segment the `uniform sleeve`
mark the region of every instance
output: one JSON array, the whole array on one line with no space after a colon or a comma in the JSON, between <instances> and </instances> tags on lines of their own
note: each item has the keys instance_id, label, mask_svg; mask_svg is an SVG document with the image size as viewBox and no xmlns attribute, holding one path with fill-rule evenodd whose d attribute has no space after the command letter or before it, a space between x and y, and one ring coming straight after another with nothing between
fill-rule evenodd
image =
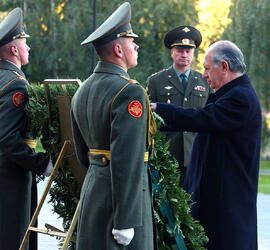
<instances>
[{"instance_id":1,"label":"uniform sleeve","mask_svg":"<svg viewBox=\"0 0 270 250\"><path fill-rule=\"evenodd\" d=\"M88 169L89 166L88 151L89 150L86 144L80 131L73 112L73 108L71 108L71 114L72 130L74 143L76 155L81 164Z\"/></svg>"},{"instance_id":2,"label":"uniform sleeve","mask_svg":"<svg viewBox=\"0 0 270 250\"><path fill-rule=\"evenodd\" d=\"M5 89L2 93L0 97L0 145L1 151L9 161L13 162L17 166L28 170L40 175L43 174L46 168L49 161L49 156L44 153L35 153L23 140L22 134L24 129L25 123L25 107L28 100L28 94L26 88L26 83L22 80L18 79Z\"/></svg>"},{"instance_id":3,"label":"uniform sleeve","mask_svg":"<svg viewBox=\"0 0 270 250\"><path fill-rule=\"evenodd\" d=\"M113 220L114 228L119 229L131 228L142 225L142 213L143 191L143 174L145 166L144 163L144 155L146 148L146 102L144 89L140 86L136 85L130 85L117 97L112 106L112 116L110 145L111 157L111 167L112 189L113 206L114 214Z\"/></svg>"},{"instance_id":4,"label":"uniform sleeve","mask_svg":"<svg viewBox=\"0 0 270 250\"><path fill-rule=\"evenodd\" d=\"M203 132L224 132L229 131L243 127L246 123L250 114L251 109L250 102L246 94L239 92L224 98L220 98L217 102L207 104L205 107L197 108L196 109L179 107L173 104L169 104L157 103L157 108L156 113L160 115L164 120L166 125L161 126L161 130L170 131L180 131Z\"/></svg>"},{"instance_id":5,"label":"uniform sleeve","mask_svg":"<svg viewBox=\"0 0 270 250\"><path fill-rule=\"evenodd\" d=\"M148 76L147 83L147 94L148 92L150 102L155 102L159 101L157 99L156 87L155 82L151 76L149 78Z\"/></svg>"}]
</instances>

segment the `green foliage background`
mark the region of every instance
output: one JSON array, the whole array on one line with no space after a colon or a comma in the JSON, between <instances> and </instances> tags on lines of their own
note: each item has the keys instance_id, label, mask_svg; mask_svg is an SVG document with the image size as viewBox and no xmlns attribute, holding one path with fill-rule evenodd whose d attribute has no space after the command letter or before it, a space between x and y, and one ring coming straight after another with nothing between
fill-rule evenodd
<instances>
[{"instance_id":1,"label":"green foliage background","mask_svg":"<svg viewBox=\"0 0 270 250\"><path fill-rule=\"evenodd\" d=\"M270 113L270 81L269 74L270 52L270 34L269 30L270 24L270 0L233 0L234 4L231 9L230 14L232 21L230 25L227 28L223 35L223 39L231 40L237 44L243 52L247 68L247 73L251 79L259 98L263 110L263 114ZM269 140L270 132L266 125L266 120L264 116L262 143L263 148L269 144Z\"/></svg>"},{"instance_id":2,"label":"green foliage background","mask_svg":"<svg viewBox=\"0 0 270 250\"><path fill-rule=\"evenodd\" d=\"M74 78L85 79L90 75L92 68L91 54L93 54L92 45L83 47L79 44L93 31L93 1L87 0L41 0L37 1L29 0L1 0L1 11L10 10L17 6L21 7L24 11L24 22L26 25L26 30L31 36L27 41L31 48L30 55L30 63L24 67L27 77L30 82L40 82L47 78ZM197 20L197 15L194 7L196 0L150 0L145 1L139 0L130 1L132 8L132 15L131 22L134 32L140 35L136 41L140 47L139 52L139 61L138 66L130 71L132 78L136 79L143 84L148 76L157 71L171 64L169 52L163 48L163 37L166 32L175 26L186 23L196 26ZM126 1L112 0L96 0L96 28L121 4ZM62 13L64 18L62 20L60 14L56 14L57 7L63 3ZM97 62L96 55L94 64ZM144 22L140 21L144 18ZM47 29L44 30L45 25Z\"/></svg>"},{"instance_id":3,"label":"green foliage background","mask_svg":"<svg viewBox=\"0 0 270 250\"><path fill-rule=\"evenodd\" d=\"M30 63L23 67L29 82L41 82L47 78L77 78L84 80L90 75L97 59L92 46L81 47L80 43L93 31L93 5L96 1L96 28L124 1L114 0L41 0L37 1L29 0L1 0L1 11L9 11L15 7L21 7L24 11L24 21L26 25L26 31L32 36L27 40L31 48L30 55ZM167 67L171 64L170 52L163 45L163 38L166 32L176 26L185 24L197 25L198 19L195 7L198 3L197 0L136 0L130 1L132 8L132 16L131 21L134 32L140 35L136 41L140 47L139 52L138 66L129 71L130 75L144 86L148 76ZM270 101L268 97L270 93L269 74L268 68L270 57L270 33L268 29L270 24L270 0L232 0L230 15L232 21L223 34L223 38L233 41L243 50L249 75L260 98L264 113L270 112ZM268 144L270 132L264 122L262 142L264 147ZM197 62L195 59L192 67L196 67ZM61 5L61 12L57 11Z\"/></svg>"}]
</instances>

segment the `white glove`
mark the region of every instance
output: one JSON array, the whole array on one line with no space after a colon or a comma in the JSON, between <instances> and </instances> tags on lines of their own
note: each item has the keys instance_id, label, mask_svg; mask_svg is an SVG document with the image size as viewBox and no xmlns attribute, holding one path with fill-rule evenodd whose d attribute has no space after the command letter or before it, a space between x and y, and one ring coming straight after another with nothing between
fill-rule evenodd
<instances>
[{"instance_id":1,"label":"white glove","mask_svg":"<svg viewBox=\"0 0 270 250\"><path fill-rule=\"evenodd\" d=\"M150 108L153 109L151 110L155 112L157 107L157 104L155 103L150 103Z\"/></svg>"},{"instance_id":2,"label":"white glove","mask_svg":"<svg viewBox=\"0 0 270 250\"><path fill-rule=\"evenodd\" d=\"M52 172L53 168L52 160L50 159L45 171L43 174L43 175L47 177L50 176L51 172Z\"/></svg>"},{"instance_id":3,"label":"white glove","mask_svg":"<svg viewBox=\"0 0 270 250\"><path fill-rule=\"evenodd\" d=\"M128 229L121 229L123 230L112 229L112 233L114 237L114 238L117 242L117 243L125 246L129 245L129 244L133 238L134 236L134 228L130 228Z\"/></svg>"}]
</instances>

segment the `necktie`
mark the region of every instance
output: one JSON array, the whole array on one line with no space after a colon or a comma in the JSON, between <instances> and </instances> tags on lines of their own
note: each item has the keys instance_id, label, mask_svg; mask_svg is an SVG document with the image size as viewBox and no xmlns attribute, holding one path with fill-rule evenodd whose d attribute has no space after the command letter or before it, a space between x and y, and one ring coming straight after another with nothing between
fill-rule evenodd
<instances>
[{"instance_id":1,"label":"necktie","mask_svg":"<svg viewBox=\"0 0 270 250\"><path fill-rule=\"evenodd\" d=\"M186 89L187 83L188 83L187 78L185 74L181 74L180 77L181 75L181 80L184 90Z\"/></svg>"}]
</instances>

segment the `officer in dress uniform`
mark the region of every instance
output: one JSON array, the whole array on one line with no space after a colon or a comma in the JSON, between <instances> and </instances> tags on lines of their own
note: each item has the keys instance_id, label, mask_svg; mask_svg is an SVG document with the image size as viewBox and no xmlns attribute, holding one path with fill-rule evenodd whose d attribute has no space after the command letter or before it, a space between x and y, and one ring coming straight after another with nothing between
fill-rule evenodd
<instances>
[{"instance_id":1,"label":"officer in dress uniform","mask_svg":"<svg viewBox=\"0 0 270 250\"><path fill-rule=\"evenodd\" d=\"M173 65L166 69L152 75L147 80L147 85L149 97L152 102L160 102L173 103L179 106L196 108L197 107L204 106L211 90L207 82L200 73L190 68L195 49L198 48L202 40L202 36L198 30L191 26L178 26L167 33L164 38L165 47L170 50L171 56L173 60ZM166 132L166 138L171 140L169 149L171 153L176 159L179 164L180 172L181 173L180 186L183 186L185 174L194 137L194 133L190 132Z\"/></svg>"},{"instance_id":2,"label":"officer in dress uniform","mask_svg":"<svg viewBox=\"0 0 270 250\"><path fill-rule=\"evenodd\" d=\"M95 68L93 73L82 85L77 91L72 101L71 116L74 141L77 156L80 161L88 170L81 192L77 237L77 250L94 249L112 250L116 249L151 250L156 249L156 244L151 189L151 182L147 163L148 159L147 147L151 144L155 130L155 123L149 105L148 97L144 88L137 82L129 77L127 70L137 65L138 46L133 40L138 36L132 32L130 23L131 11L130 3L126 2L119 7L101 26L82 42L82 45L93 44L99 56L100 60Z\"/></svg>"},{"instance_id":3,"label":"officer in dress uniform","mask_svg":"<svg viewBox=\"0 0 270 250\"><path fill-rule=\"evenodd\" d=\"M53 168L49 156L44 153L35 153L35 142L29 135L27 128L27 122L25 108L28 101L28 95L26 86L29 85L24 74L21 70L21 66L28 63L28 53L30 49L26 43L26 38L30 36L25 33L22 26L22 11L18 8L14 8L0 24L0 127L0 228L0 249L5 250L18 250L36 206L37 198L36 174L48 176ZM24 249L37 249L37 239L35 234L31 232L30 239L30 244Z\"/></svg>"}]
</instances>

